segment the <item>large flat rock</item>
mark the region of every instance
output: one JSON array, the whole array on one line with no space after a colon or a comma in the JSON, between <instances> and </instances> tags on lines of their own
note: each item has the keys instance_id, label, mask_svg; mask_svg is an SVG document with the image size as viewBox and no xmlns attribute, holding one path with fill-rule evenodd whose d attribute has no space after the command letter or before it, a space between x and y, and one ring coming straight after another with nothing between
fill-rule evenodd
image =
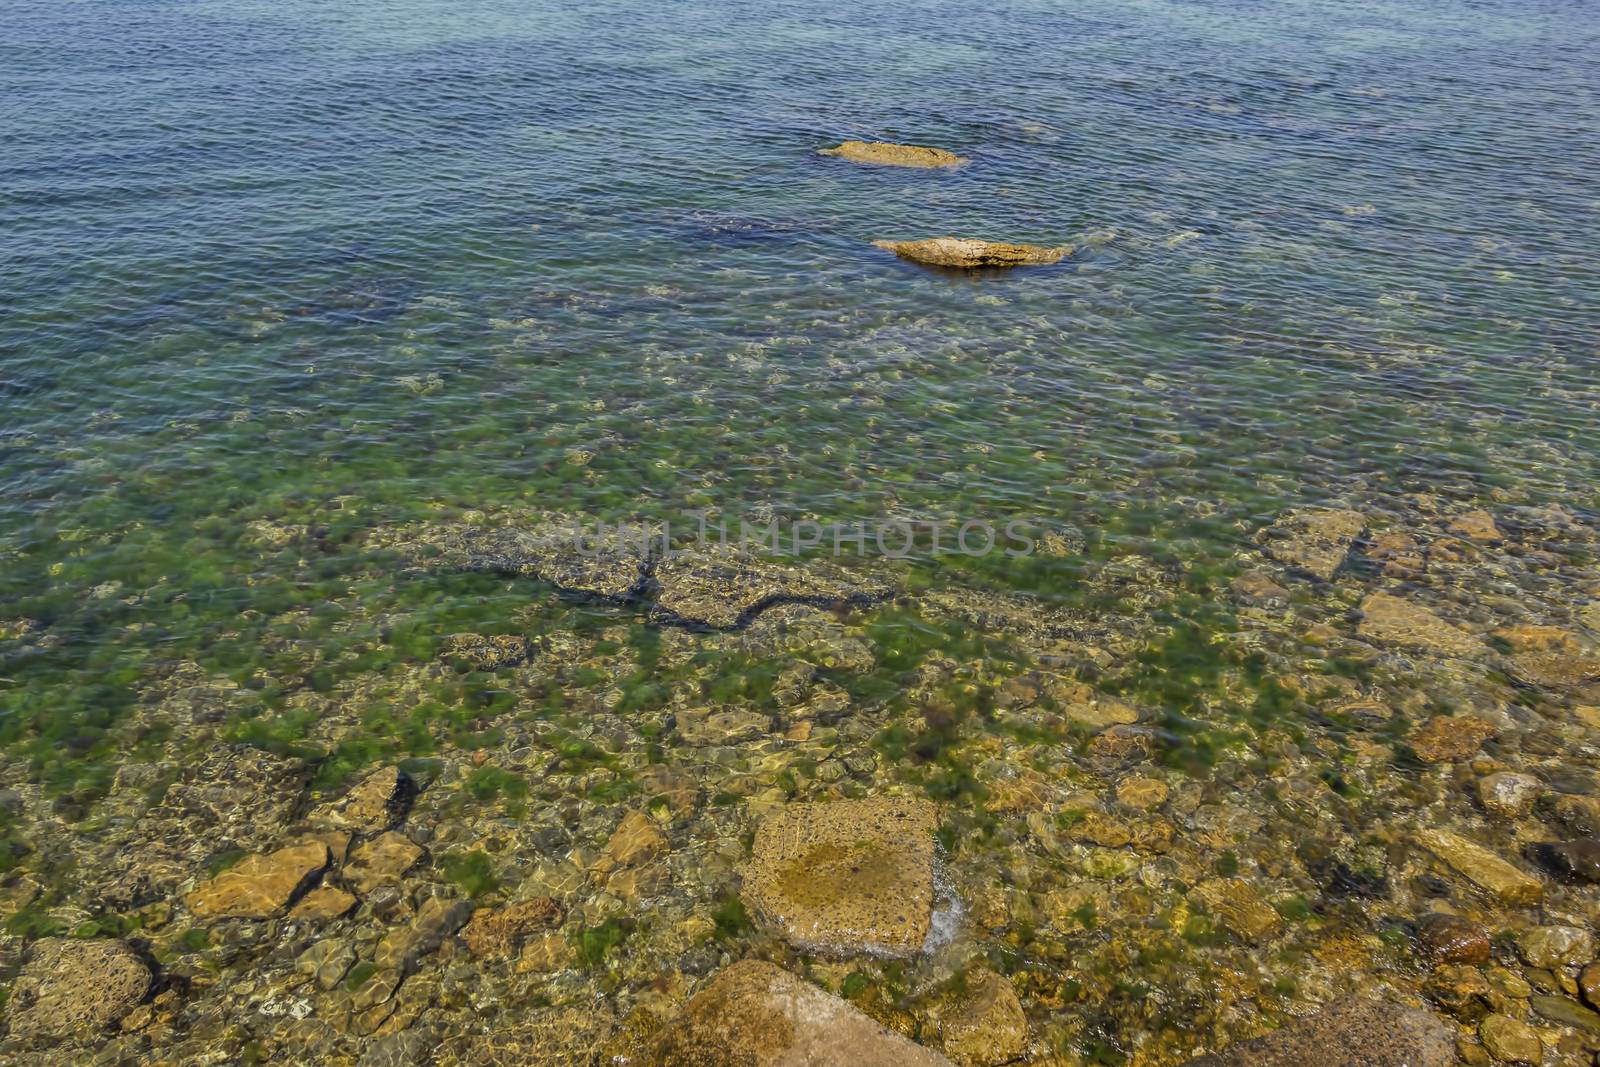
<instances>
[{"instance_id":1,"label":"large flat rock","mask_svg":"<svg viewBox=\"0 0 1600 1067\"><path fill-rule=\"evenodd\" d=\"M1345 561L1353 543L1365 529L1366 521L1359 512L1335 509L1303 509L1288 513L1261 533L1262 546L1269 556L1290 567L1324 581L1330 580Z\"/></svg>"},{"instance_id":2,"label":"large flat rock","mask_svg":"<svg viewBox=\"0 0 1600 1067\"><path fill-rule=\"evenodd\" d=\"M873 603L893 595L894 585L878 577L854 572L820 561L770 557L715 547L676 551L660 561L654 570L655 614L666 619L720 629L731 629L746 623L763 608L780 603L805 603L826 606Z\"/></svg>"},{"instance_id":3,"label":"large flat rock","mask_svg":"<svg viewBox=\"0 0 1600 1067\"><path fill-rule=\"evenodd\" d=\"M873 798L819 803L792 804L769 815L758 830L744 893L748 903L762 916L780 928L785 938L800 949L837 956L864 954L911 956L922 947L930 930L934 900L934 835L937 814L931 802L915 799Z\"/></svg>"},{"instance_id":4,"label":"large flat rock","mask_svg":"<svg viewBox=\"0 0 1600 1067\"><path fill-rule=\"evenodd\" d=\"M947 1058L883 1027L843 1000L826 993L773 964L746 959L722 969L707 986L687 1002L680 1015L655 1038L647 1062L657 1067L936 1067L953 1067Z\"/></svg>"},{"instance_id":5,"label":"large flat rock","mask_svg":"<svg viewBox=\"0 0 1600 1067\"><path fill-rule=\"evenodd\" d=\"M1488 648L1480 638L1447 622L1426 607L1390 594L1380 592L1371 594L1362 602L1360 609L1363 617L1357 630L1360 636L1378 643L1450 657L1470 657L1484 654Z\"/></svg>"},{"instance_id":6,"label":"large flat rock","mask_svg":"<svg viewBox=\"0 0 1600 1067\"><path fill-rule=\"evenodd\" d=\"M1238 1043L1222 1051L1192 1060L1185 1067L1424 1067L1450 1067L1456 1062L1453 1030L1429 1012L1374 999L1352 998L1331 1004L1316 1014L1293 1020L1271 1034Z\"/></svg>"}]
</instances>

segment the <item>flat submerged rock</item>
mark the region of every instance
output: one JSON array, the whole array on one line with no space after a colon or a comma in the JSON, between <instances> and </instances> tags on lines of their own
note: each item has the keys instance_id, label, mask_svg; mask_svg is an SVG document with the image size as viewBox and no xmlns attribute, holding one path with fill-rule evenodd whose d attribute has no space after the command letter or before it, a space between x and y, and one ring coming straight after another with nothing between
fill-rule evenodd
<instances>
[{"instance_id":1,"label":"flat submerged rock","mask_svg":"<svg viewBox=\"0 0 1600 1067\"><path fill-rule=\"evenodd\" d=\"M838 956L869 954L895 957L916 954L926 940L931 927L934 898L934 837L936 814L933 804L921 799L873 798L819 803L792 804L769 815L758 830L744 893L752 908L780 928L787 941L804 950Z\"/></svg>"},{"instance_id":2,"label":"flat submerged rock","mask_svg":"<svg viewBox=\"0 0 1600 1067\"><path fill-rule=\"evenodd\" d=\"M1456 1062L1453 1031L1429 1012L1374 999L1352 998L1334 1003L1313 1015L1293 1020L1271 1034L1235 1044L1222 1051L1191 1060L1185 1067L1376 1067L1449 1067Z\"/></svg>"},{"instance_id":3,"label":"flat submerged rock","mask_svg":"<svg viewBox=\"0 0 1600 1067\"><path fill-rule=\"evenodd\" d=\"M659 1067L794 1067L849 1064L853 1067L953 1067L947 1058L883 1027L843 1000L822 991L772 963L746 959L722 969L709 984L686 1003L681 1013L654 1041L647 1062Z\"/></svg>"},{"instance_id":4,"label":"flat submerged rock","mask_svg":"<svg viewBox=\"0 0 1600 1067\"><path fill-rule=\"evenodd\" d=\"M967 161L964 157L942 149L886 142L867 142L856 140L846 140L836 147L819 150L818 155L842 158L857 163L930 169L958 166Z\"/></svg>"},{"instance_id":5,"label":"flat submerged rock","mask_svg":"<svg viewBox=\"0 0 1600 1067\"><path fill-rule=\"evenodd\" d=\"M970 238L939 237L910 241L873 241L874 246L894 253L899 257L927 265L957 268L1006 268L1027 265L1050 265L1058 262L1072 250L1070 246L1050 247L1018 243L995 242Z\"/></svg>"}]
</instances>

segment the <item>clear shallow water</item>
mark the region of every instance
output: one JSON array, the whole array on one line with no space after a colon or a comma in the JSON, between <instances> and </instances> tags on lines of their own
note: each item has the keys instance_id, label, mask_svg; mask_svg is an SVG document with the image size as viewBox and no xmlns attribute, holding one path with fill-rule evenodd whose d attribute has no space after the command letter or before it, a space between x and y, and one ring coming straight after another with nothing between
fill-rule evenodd
<instances>
[{"instance_id":1,"label":"clear shallow water","mask_svg":"<svg viewBox=\"0 0 1600 1067\"><path fill-rule=\"evenodd\" d=\"M126 753L172 762L221 738L316 754L328 788L375 759L448 755L532 707L582 707L623 680L629 707L658 711L706 662L652 679L650 666L422 680L444 635L464 630L655 641L635 611L568 601L490 578L435 575L405 581L364 547L370 530L478 509L657 518L696 508L810 519L1038 517L1081 533L1083 550L1062 561L924 560L913 586L1021 591L1082 612L1143 621L1108 680L1171 719L1217 712L1200 741L1249 716L1212 693L1221 658L1208 642L1241 626L1218 592L1246 564L1254 533L1290 507L1332 502L1402 526L1415 518L1407 493L1436 494L1440 511L1563 505L1593 522L1596 475L1597 46L1593 15L1583 4L1187 4L811 5L22 3L7 6L0 35L0 602L48 639L15 641L4 662L0 728L18 774L72 820L104 816ZM874 635L875 665L845 686L858 701L914 714L923 698L914 668L942 655L1003 675L1030 660L925 634L918 607L854 619ZM1086 245L1059 267L977 277L926 272L869 246L870 240L948 234ZM858 168L813 152L846 136L947 146L972 158L951 173ZM147 725L179 664L243 693L206 732ZM782 662L757 655L701 694L763 705ZM1518 580L1486 571L1449 580L1452 595L1516 597ZM1157 595L1119 588L1118 569L1172 578ZM431 709L401 734L388 714L421 691ZM308 691L340 708L339 728L305 711ZM1187 666L1156 683L1143 668L1172 658ZM911 766L886 757L869 790Z\"/></svg>"}]
</instances>

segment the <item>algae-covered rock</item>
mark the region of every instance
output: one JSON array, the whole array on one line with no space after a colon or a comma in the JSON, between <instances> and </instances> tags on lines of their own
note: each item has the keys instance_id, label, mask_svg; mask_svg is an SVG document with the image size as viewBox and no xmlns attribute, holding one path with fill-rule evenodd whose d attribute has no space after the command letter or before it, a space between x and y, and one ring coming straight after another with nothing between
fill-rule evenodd
<instances>
[{"instance_id":1,"label":"algae-covered rock","mask_svg":"<svg viewBox=\"0 0 1600 1067\"><path fill-rule=\"evenodd\" d=\"M1304 509L1288 513L1262 532L1261 540L1266 553L1282 563L1324 581L1330 580L1346 559L1352 545L1365 529L1366 520L1360 513L1348 510L1330 509Z\"/></svg>"},{"instance_id":2,"label":"algae-covered rock","mask_svg":"<svg viewBox=\"0 0 1600 1067\"><path fill-rule=\"evenodd\" d=\"M1497 735L1497 728L1485 720L1470 715L1452 716L1442 715L1433 717L1419 730L1408 738L1408 742L1419 758L1428 762L1444 762L1466 759L1477 753L1483 742Z\"/></svg>"},{"instance_id":3,"label":"algae-covered rock","mask_svg":"<svg viewBox=\"0 0 1600 1067\"><path fill-rule=\"evenodd\" d=\"M1315 1014L1290 1021L1272 1033L1230 1046L1226 1050L1189 1061L1186 1067L1374 1067L1381 1064L1409 1067L1449 1067L1456 1062L1453 1029L1430 1012L1372 999L1352 998L1331 1004Z\"/></svg>"},{"instance_id":4,"label":"algae-covered rock","mask_svg":"<svg viewBox=\"0 0 1600 1067\"><path fill-rule=\"evenodd\" d=\"M80 1031L87 1033L102 1030L127 1014L148 993L153 977L148 965L121 940L86 940L47 938L34 943L12 991L8 1012L9 1028L14 1037L60 1038Z\"/></svg>"},{"instance_id":5,"label":"algae-covered rock","mask_svg":"<svg viewBox=\"0 0 1600 1067\"><path fill-rule=\"evenodd\" d=\"M1050 265L1058 262L1071 251L1070 246L1048 247L1028 244L997 242L970 238L939 237L910 241L877 240L872 243L877 247L890 251L903 258L926 265L955 268L1006 268L1027 265Z\"/></svg>"},{"instance_id":6,"label":"algae-covered rock","mask_svg":"<svg viewBox=\"0 0 1600 1067\"><path fill-rule=\"evenodd\" d=\"M842 999L830 995L768 962L744 959L721 970L656 1037L645 1060L654 1067L796 1067L849 1064L853 1067L950 1067L950 1060L883 1027Z\"/></svg>"},{"instance_id":7,"label":"algae-covered rock","mask_svg":"<svg viewBox=\"0 0 1600 1067\"><path fill-rule=\"evenodd\" d=\"M984 968L965 976L959 987L947 991L935 1001L928 1011L928 1025L923 1034L933 1032L942 1051L960 1067L995 1067L1017 1061L1027 1049L1029 1037L1028 1020L1012 984L1003 977Z\"/></svg>"},{"instance_id":8,"label":"algae-covered rock","mask_svg":"<svg viewBox=\"0 0 1600 1067\"><path fill-rule=\"evenodd\" d=\"M252 855L200 885L185 897L185 903L197 918L266 918L276 914L295 900L330 863L328 846L320 841L307 841L265 854Z\"/></svg>"},{"instance_id":9,"label":"algae-covered rock","mask_svg":"<svg viewBox=\"0 0 1600 1067\"><path fill-rule=\"evenodd\" d=\"M1450 624L1425 607L1387 593L1375 593L1365 598L1360 607L1363 616L1357 631L1362 637L1384 644L1442 655L1461 657L1479 655L1486 651L1486 646L1480 638Z\"/></svg>"},{"instance_id":10,"label":"algae-covered rock","mask_svg":"<svg viewBox=\"0 0 1600 1067\"><path fill-rule=\"evenodd\" d=\"M936 813L932 803L918 799L873 798L789 805L770 814L758 829L744 895L753 909L780 928L787 941L807 951L843 956L866 953L894 956L912 955L922 947L930 930L934 900L934 836Z\"/></svg>"},{"instance_id":11,"label":"algae-covered rock","mask_svg":"<svg viewBox=\"0 0 1600 1067\"><path fill-rule=\"evenodd\" d=\"M887 142L867 142L856 140L847 140L835 147L819 150L819 155L836 157L859 163L920 168L939 168L956 166L967 161L963 157L942 149Z\"/></svg>"},{"instance_id":12,"label":"algae-covered rock","mask_svg":"<svg viewBox=\"0 0 1600 1067\"><path fill-rule=\"evenodd\" d=\"M676 552L659 563L654 570L655 614L669 619L726 630L745 623L766 606L782 603L801 603L830 606L871 604L893 595L894 585L873 575L858 574L821 561L765 557L729 549L710 547Z\"/></svg>"}]
</instances>

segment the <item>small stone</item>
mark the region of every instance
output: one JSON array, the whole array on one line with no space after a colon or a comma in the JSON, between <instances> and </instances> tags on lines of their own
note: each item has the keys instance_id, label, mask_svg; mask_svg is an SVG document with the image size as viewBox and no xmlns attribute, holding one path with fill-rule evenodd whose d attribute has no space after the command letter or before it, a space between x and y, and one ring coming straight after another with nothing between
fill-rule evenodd
<instances>
[{"instance_id":1,"label":"small stone","mask_svg":"<svg viewBox=\"0 0 1600 1067\"><path fill-rule=\"evenodd\" d=\"M1571 927L1552 926L1536 928L1523 933L1517 942L1521 955L1531 966L1554 970L1562 966L1593 958L1594 939L1587 930Z\"/></svg>"},{"instance_id":2,"label":"small stone","mask_svg":"<svg viewBox=\"0 0 1600 1067\"><path fill-rule=\"evenodd\" d=\"M1543 1056L1542 1044L1536 1031L1524 1022L1502 1014L1491 1014L1484 1018L1479 1026L1479 1037L1485 1047L1497 1060L1514 1063L1539 1064Z\"/></svg>"},{"instance_id":3,"label":"small stone","mask_svg":"<svg viewBox=\"0 0 1600 1067\"><path fill-rule=\"evenodd\" d=\"M1430 1012L1372 999L1351 998L1334 1003L1315 1014L1290 1020L1271 1034L1234 1044L1223 1051L1189 1061L1188 1067L1403 1067L1451 1067L1456 1062L1454 1030Z\"/></svg>"},{"instance_id":4,"label":"small stone","mask_svg":"<svg viewBox=\"0 0 1600 1067\"><path fill-rule=\"evenodd\" d=\"M1419 758L1427 762L1443 762L1465 759L1475 754L1485 741L1497 734L1497 728L1485 720L1472 716L1450 716L1440 715L1431 719L1418 731L1408 738L1408 742Z\"/></svg>"},{"instance_id":5,"label":"small stone","mask_svg":"<svg viewBox=\"0 0 1600 1067\"><path fill-rule=\"evenodd\" d=\"M1499 772L1479 779L1477 785L1480 801L1488 812L1504 819L1517 819L1527 816L1532 810L1542 789L1542 783L1532 775L1510 772Z\"/></svg>"},{"instance_id":6,"label":"small stone","mask_svg":"<svg viewBox=\"0 0 1600 1067\"><path fill-rule=\"evenodd\" d=\"M608 842L605 854L613 866L633 866L646 863L666 852L669 846L668 838L654 819L642 812L634 811L626 814Z\"/></svg>"},{"instance_id":7,"label":"small stone","mask_svg":"<svg viewBox=\"0 0 1600 1067\"><path fill-rule=\"evenodd\" d=\"M361 897L366 897L381 887L396 884L401 878L423 855L423 849L398 832L388 831L354 850L343 869L343 878Z\"/></svg>"},{"instance_id":8,"label":"small stone","mask_svg":"<svg viewBox=\"0 0 1600 1067\"><path fill-rule=\"evenodd\" d=\"M1242 601L1257 603L1275 603L1286 604L1290 598L1289 591L1261 572L1247 572L1235 578L1230 587L1234 595Z\"/></svg>"},{"instance_id":9,"label":"small stone","mask_svg":"<svg viewBox=\"0 0 1600 1067\"><path fill-rule=\"evenodd\" d=\"M654 1067L800 1067L804 1065L849 1065L853 1067L950 1067L950 1060L883 1027L842 999L830 995L768 962L747 959L723 968L654 1039L645 1062Z\"/></svg>"},{"instance_id":10,"label":"small stone","mask_svg":"<svg viewBox=\"0 0 1600 1067\"><path fill-rule=\"evenodd\" d=\"M995 242L970 238L939 237L912 241L873 241L874 246L892 252L900 257L927 265L964 269L985 268L1006 268L1024 265L1048 265L1057 263L1072 249L1068 246L1047 247L1027 244Z\"/></svg>"},{"instance_id":11,"label":"small stone","mask_svg":"<svg viewBox=\"0 0 1600 1067\"><path fill-rule=\"evenodd\" d=\"M535 931L559 925L563 917L563 908L553 897L539 897L512 903L497 909L478 909L462 932L462 938L474 956L514 956L524 941Z\"/></svg>"},{"instance_id":12,"label":"small stone","mask_svg":"<svg viewBox=\"0 0 1600 1067\"><path fill-rule=\"evenodd\" d=\"M1480 655L1486 651L1486 645L1477 637L1446 622L1425 607L1386 593L1374 593L1363 601L1360 609L1363 615L1357 631L1362 637L1376 642L1445 656L1464 657Z\"/></svg>"},{"instance_id":13,"label":"small stone","mask_svg":"<svg viewBox=\"0 0 1600 1067\"><path fill-rule=\"evenodd\" d=\"M311 890L290 910L289 919L300 921L324 921L336 919L346 914L356 905L357 901L353 895L337 887L324 885Z\"/></svg>"},{"instance_id":14,"label":"small stone","mask_svg":"<svg viewBox=\"0 0 1600 1067\"><path fill-rule=\"evenodd\" d=\"M78 1031L89 1033L102 1031L127 1015L149 993L153 973L143 960L123 941L46 938L33 943L12 991L8 1014L11 1033L18 1037L61 1038Z\"/></svg>"},{"instance_id":15,"label":"small stone","mask_svg":"<svg viewBox=\"0 0 1600 1067\"><path fill-rule=\"evenodd\" d=\"M1486 848L1450 832L1436 829L1423 829L1416 832L1416 840L1426 849L1459 873L1506 904L1517 906L1530 906L1543 900L1544 888L1539 879L1518 869Z\"/></svg>"},{"instance_id":16,"label":"small stone","mask_svg":"<svg viewBox=\"0 0 1600 1067\"><path fill-rule=\"evenodd\" d=\"M327 845L319 841L309 841L262 855L252 855L199 886L185 897L185 903L196 918L269 918L285 908L318 877L331 861Z\"/></svg>"},{"instance_id":17,"label":"small stone","mask_svg":"<svg viewBox=\"0 0 1600 1067\"><path fill-rule=\"evenodd\" d=\"M963 990L943 999L932 1014L939 1045L945 1054L961 1067L996 1067L1019 1060L1028 1047L1029 1029L1025 1013L1012 984L1001 976L986 969L967 976Z\"/></svg>"},{"instance_id":18,"label":"small stone","mask_svg":"<svg viewBox=\"0 0 1600 1067\"><path fill-rule=\"evenodd\" d=\"M1584 1001L1592 1008L1600 1008L1600 963L1590 963L1582 969L1579 975L1578 982L1580 992Z\"/></svg>"},{"instance_id":19,"label":"small stone","mask_svg":"<svg viewBox=\"0 0 1600 1067\"><path fill-rule=\"evenodd\" d=\"M1275 935L1281 927L1282 920L1277 911L1261 897L1250 883L1234 878L1217 878L1202 883L1195 887L1193 894L1230 932L1247 941L1260 941Z\"/></svg>"},{"instance_id":20,"label":"small stone","mask_svg":"<svg viewBox=\"0 0 1600 1067\"><path fill-rule=\"evenodd\" d=\"M1421 545L1409 535L1402 532L1386 532L1374 536L1367 550L1368 557L1383 564L1383 572L1386 576L1405 579L1416 579L1426 571L1426 559Z\"/></svg>"},{"instance_id":21,"label":"small stone","mask_svg":"<svg viewBox=\"0 0 1600 1067\"><path fill-rule=\"evenodd\" d=\"M1167 801L1169 793L1169 787L1161 780L1147 777L1132 777L1125 780L1117 786L1116 798L1119 803L1131 808L1146 811L1158 808Z\"/></svg>"},{"instance_id":22,"label":"small stone","mask_svg":"<svg viewBox=\"0 0 1600 1067\"><path fill-rule=\"evenodd\" d=\"M684 743L693 746L728 745L760 738L768 734L771 729L771 721L767 716L748 709L705 707L678 711L675 717L677 732Z\"/></svg>"},{"instance_id":23,"label":"small stone","mask_svg":"<svg viewBox=\"0 0 1600 1067\"><path fill-rule=\"evenodd\" d=\"M839 157L854 162L881 165L922 168L940 168L956 166L966 162L963 157L942 149L885 142L866 142L855 140L846 140L836 147L819 150L818 155Z\"/></svg>"},{"instance_id":24,"label":"small stone","mask_svg":"<svg viewBox=\"0 0 1600 1067\"><path fill-rule=\"evenodd\" d=\"M931 927L934 892L933 879L935 809L926 800L875 798L786 805L765 818L757 832L744 894L754 910L779 927L794 946L819 953L850 955L864 952L895 956L909 956L920 949Z\"/></svg>"},{"instance_id":25,"label":"small stone","mask_svg":"<svg viewBox=\"0 0 1600 1067\"><path fill-rule=\"evenodd\" d=\"M1482 964L1489 960L1491 953L1491 943L1487 933L1481 925L1457 915L1434 913L1426 916L1419 923L1418 940L1429 956L1438 963L1461 964Z\"/></svg>"},{"instance_id":26,"label":"small stone","mask_svg":"<svg viewBox=\"0 0 1600 1067\"><path fill-rule=\"evenodd\" d=\"M1268 555L1294 569L1324 581L1329 581L1345 561L1351 546L1365 528L1366 519L1359 512L1333 509L1303 509L1288 513L1262 532L1260 539Z\"/></svg>"},{"instance_id":27,"label":"small stone","mask_svg":"<svg viewBox=\"0 0 1600 1067\"><path fill-rule=\"evenodd\" d=\"M1449 523L1447 529L1457 536L1480 542L1497 542L1503 540L1504 536L1491 514L1483 510L1475 510L1458 516Z\"/></svg>"}]
</instances>

